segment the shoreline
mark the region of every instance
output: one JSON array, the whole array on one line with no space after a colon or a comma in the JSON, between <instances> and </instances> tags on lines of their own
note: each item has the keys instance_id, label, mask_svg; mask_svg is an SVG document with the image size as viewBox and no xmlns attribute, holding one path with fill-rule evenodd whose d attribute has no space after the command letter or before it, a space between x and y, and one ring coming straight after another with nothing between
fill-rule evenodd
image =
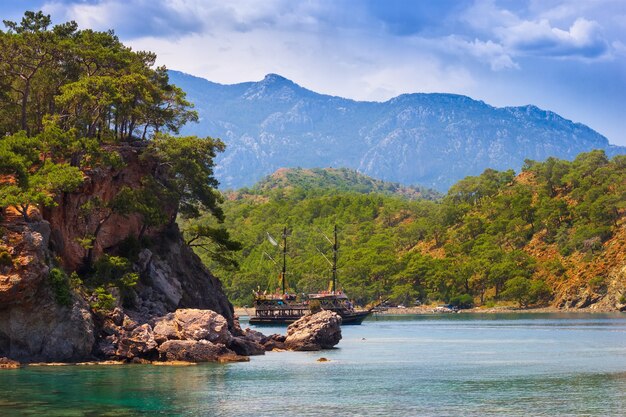
<instances>
[{"instance_id":1,"label":"shoreline","mask_svg":"<svg viewBox=\"0 0 626 417\"><path fill-rule=\"evenodd\" d=\"M459 314L496 314L519 313L526 313L547 314L551 313L566 314L589 314L626 313L624 311L604 309L592 309L588 308L582 309L563 309L555 307L544 307L522 308L509 306L493 307L488 308L484 307L476 307L469 309L464 309L457 312L449 311L437 311L438 306L420 306L418 307L396 308L389 308L383 311L373 313L376 315L389 315L400 316L404 315L408 316L413 315L436 315ZM238 317L249 317L254 314L254 308L234 307L234 314Z\"/></svg>"}]
</instances>

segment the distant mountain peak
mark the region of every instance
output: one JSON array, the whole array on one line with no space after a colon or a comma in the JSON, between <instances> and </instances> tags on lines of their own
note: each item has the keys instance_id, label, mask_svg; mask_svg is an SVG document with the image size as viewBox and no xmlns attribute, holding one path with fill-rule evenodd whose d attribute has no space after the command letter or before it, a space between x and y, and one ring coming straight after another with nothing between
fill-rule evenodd
<instances>
[{"instance_id":1,"label":"distant mountain peak","mask_svg":"<svg viewBox=\"0 0 626 417\"><path fill-rule=\"evenodd\" d=\"M579 153L603 148L609 156L626 153L626 148L610 145L605 137L587 126L566 119L553 112L530 105L515 107L495 107L462 95L439 93L423 93L405 94L385 102L363 102L320 94L302 87L278 74L268 74L260 81L226 85L212 83L171 71L172 82L187 92L189 101L196 103L201 123L186 125L183 134L219 137L227 144L226 151L217 156L215 174L224 188L237 188L250 185L281 167L316 167L325 166L348 167L375 178L405 184L418 184L444 191L452 184L468 175L478 175L487 168L520 170L525 159L541 161L551 156L573 160Z\"/></svg>"},{"instance_id":2,"label":"distant mountain peak","mask_svg":"<svg viewBox=\"0 0 626 417\"><path fill-rule=\"evenodd\" d=\"M290 80L278 74L270 73L265 76L263 80L251 84L247 91L243 94L243 98L247 100L268 100L289 101L295 98L299 91L307 91Z\"/></svg>"},{"instance_id":3,"label":"distant mountain peak","mask_svg":"<svg viewBox=\"0 0 626 417\"><path fill-rule=\"evenodd\" d=\"M264 79L261 81L267 83L288 82L293 84L294 83L290 80L278 74L272 73L268 73L270 74L265 75Z\"/></svg>"}]
</instances>

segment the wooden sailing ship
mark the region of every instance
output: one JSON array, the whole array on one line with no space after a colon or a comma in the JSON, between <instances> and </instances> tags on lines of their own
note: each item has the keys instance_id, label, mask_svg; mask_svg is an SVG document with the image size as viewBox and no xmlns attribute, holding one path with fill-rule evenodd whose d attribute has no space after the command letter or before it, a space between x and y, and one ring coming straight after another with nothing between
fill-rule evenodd
<instances>
[{"instance_id":1,"label":"wooden sailing ship","mask_svg":"<svg viewBox=\"0 0 626 417\"><path fill-rule=\"evenodd\" d=\"M317 310L329 310L341 315L343 324L354 325L361 324L366 317L371 314L373 310L356 310L344 292L337 289L337 256L338 252L337 235L337 229L335 225L334 230L333 253L333 259L330 263L332 267L332 279L329 291L324 291L301 297L288 291L286 285L287 228L283 228L282 241L282 270L279 277L281 284L280 290L273 294L257 291L254 300L255 315L250 318L250 324L286 324L294 322L303 316Z\"/></svg>"}]
</instances>

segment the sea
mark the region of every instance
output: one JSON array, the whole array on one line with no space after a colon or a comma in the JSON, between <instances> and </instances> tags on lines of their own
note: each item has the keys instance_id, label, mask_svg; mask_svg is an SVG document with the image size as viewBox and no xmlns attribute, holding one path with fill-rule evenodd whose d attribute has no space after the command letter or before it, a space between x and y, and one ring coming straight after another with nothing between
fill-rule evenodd
<instances>
[{"instance_id":1,"label":"sea","mask_svg":"<svg viewBox=\"0 0 626 417\"><path fill-rule=\"evenodd\" d=\"M626 416L626 314L532 314L463 314L372 317L359 326L343 326L341 341L335 349L316 352L273 352L251 358L247 363L212 364L184 367L143 365L35 367L0 371L0 416L317 416ZM258 328L266 334L286 332L284 327Z\"/></svg>"}]
</instances>

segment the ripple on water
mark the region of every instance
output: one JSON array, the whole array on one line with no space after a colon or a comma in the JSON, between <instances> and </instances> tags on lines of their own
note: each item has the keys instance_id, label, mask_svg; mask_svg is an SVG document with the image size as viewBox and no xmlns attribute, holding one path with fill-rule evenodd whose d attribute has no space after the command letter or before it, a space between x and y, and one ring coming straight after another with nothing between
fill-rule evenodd
<instances>
[{"instance_id":1,"label":"ripple on water","mask_svg":"<svg viewBox=\"0 0 626 417\"><path fill-rule=\"evenodd\" d=\"M322 352L281 352L253 358L251 362L220 365L208 364L192 367L154 367L150 366L25 368L0 372L0 416L153 416L166 415L189 416L382 416L394 415L445 416L622 416L626 407L626 318L622 316L520 314L486 318L474 315L456 315L452 317L397 317L366 321L362 326L345 326L339 348ZM264 328L267 334L285 329ZM316 362L322 355L330 361L323 363Z\"/></svg>"}]
</instances>

